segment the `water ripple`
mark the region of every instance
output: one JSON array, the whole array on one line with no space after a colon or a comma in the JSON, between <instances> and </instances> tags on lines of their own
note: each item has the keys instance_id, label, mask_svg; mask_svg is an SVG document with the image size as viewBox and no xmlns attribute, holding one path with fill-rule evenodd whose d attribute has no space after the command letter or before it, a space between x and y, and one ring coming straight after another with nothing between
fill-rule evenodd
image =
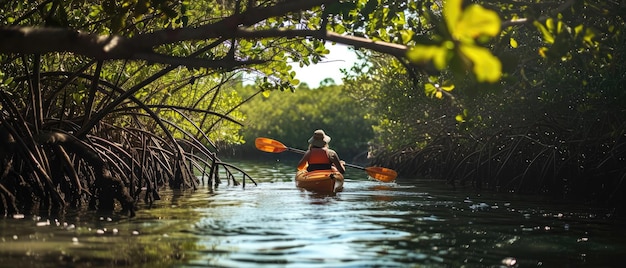
<instances>
[{"instance_id":1,"label":"water ripple","mask_svg":"<svg viewBox=\"0 0 626 268\"><path fill-rule=\"evenodd\" d=\"M624 221L607 219L602 211L594 208L508 195L476 193L472 190L454 190L433 182L398 181L394 183L383 183L355 175L345 182L345 191L335 194L317 194L296 189L292 181L293 167L273 164L268 168L258 165L250 166L250 172L259 182L258 186L222 186L215 192L203 187L195 192L165 192L155 207L138 211L137 217L131 219L99 217L94 215L78 215L66 220L21 217L0 221L0 259L5 266L72 267L152 266L167 267L533 267L616 267L624 261L626 251Z\"/></svg>"}]
</instances>

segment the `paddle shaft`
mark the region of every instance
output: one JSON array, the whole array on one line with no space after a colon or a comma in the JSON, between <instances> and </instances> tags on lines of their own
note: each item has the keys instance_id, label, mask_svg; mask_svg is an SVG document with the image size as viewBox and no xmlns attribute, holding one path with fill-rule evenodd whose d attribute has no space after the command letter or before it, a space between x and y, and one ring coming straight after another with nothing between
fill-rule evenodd
<instances>
[{"instance_id":1,"label":"paddle shaft","mask_svg":"<svg viewBox=\"0 0 626 268\"><path fill-rule=\"evenodd\" d=\"M297 153L304 154L307 152L304 150L288 147L287 146L287 150L293 152ZM367 170L365 169L367 168L356 165L347 163L344 163L344 167L345 166L362 170Z\"/></svg>"}]
</instances>

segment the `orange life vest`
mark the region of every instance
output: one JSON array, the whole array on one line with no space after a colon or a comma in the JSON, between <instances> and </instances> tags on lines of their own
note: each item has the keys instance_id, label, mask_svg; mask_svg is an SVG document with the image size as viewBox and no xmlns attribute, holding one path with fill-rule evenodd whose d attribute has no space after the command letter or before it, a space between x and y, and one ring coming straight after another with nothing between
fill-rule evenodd
<instances>
[{"instance_id":1,"label":"orange life vest","mask_svg":"<svg viewBox=\"0 0 626 268\"><path fill-rule=\"evenodd\" d=\"M326 169L331 169L332 165L330 158L329 160L328 154L326 150L322 148L311 148L309 157L308 162L309 166L308 164L307 171Z\"/></svg>"}]
</instances>

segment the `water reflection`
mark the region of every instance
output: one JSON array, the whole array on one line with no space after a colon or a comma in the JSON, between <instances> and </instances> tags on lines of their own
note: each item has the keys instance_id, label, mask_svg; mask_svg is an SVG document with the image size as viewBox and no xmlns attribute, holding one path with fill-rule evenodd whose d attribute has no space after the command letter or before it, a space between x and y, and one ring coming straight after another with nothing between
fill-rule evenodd
<instances>
[{"instance_id":1,"label":"water reflection","mask_svg":"<svg viewBox=\"0 0 626 268\"><path fill-rule=\"evenodd\" d=\"M104 217L89 213L70 215L64 219L44 219L38 218L8 219L0 221L0 261L6 266L23 265L42 267L75 266L110 267L115 266L198 267L464 267L534 266L555 267L599 266L610 267L624 261L625 243L624 221L608 219L603 211L587 207L548 201L532 197L476 193L471 190L453 190L434 182L411 182L383 183L367 179L363 173L348 174L344 191L336 194L318 194L296 189L292 181L294 165L249 163L241 163L243 167L259 182L259 186L223 186L215 192L202 188L195 192L165 192L155 208L140 210L135 219Z\"/></svg>"}]
</instances>

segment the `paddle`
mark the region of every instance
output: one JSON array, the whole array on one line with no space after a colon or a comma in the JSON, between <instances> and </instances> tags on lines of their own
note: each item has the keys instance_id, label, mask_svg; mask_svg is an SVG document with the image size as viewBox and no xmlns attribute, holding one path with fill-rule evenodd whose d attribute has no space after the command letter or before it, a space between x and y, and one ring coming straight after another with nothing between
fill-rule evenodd
<instances>
[{"instance_id":1,"label":"paddle","mask_svg":"<svg viewBox=\"0 0 626 268\"><path fill-rule=\"evenodd\" d=\"M260 138L256 138L255 143L256 148L262 151L272 153L281 153L285 151L289 151L297 153L304 154L306 151L294 148L288 147L279 141L268 138L258 137ZM384 182L390 182L394 180L397 176L397 172L391 169L386 168L382 167L363 167L356 165L345 163L344 166L358 169L366 171L369 176L377 180Z\"/></svg>"}]
</instances>

